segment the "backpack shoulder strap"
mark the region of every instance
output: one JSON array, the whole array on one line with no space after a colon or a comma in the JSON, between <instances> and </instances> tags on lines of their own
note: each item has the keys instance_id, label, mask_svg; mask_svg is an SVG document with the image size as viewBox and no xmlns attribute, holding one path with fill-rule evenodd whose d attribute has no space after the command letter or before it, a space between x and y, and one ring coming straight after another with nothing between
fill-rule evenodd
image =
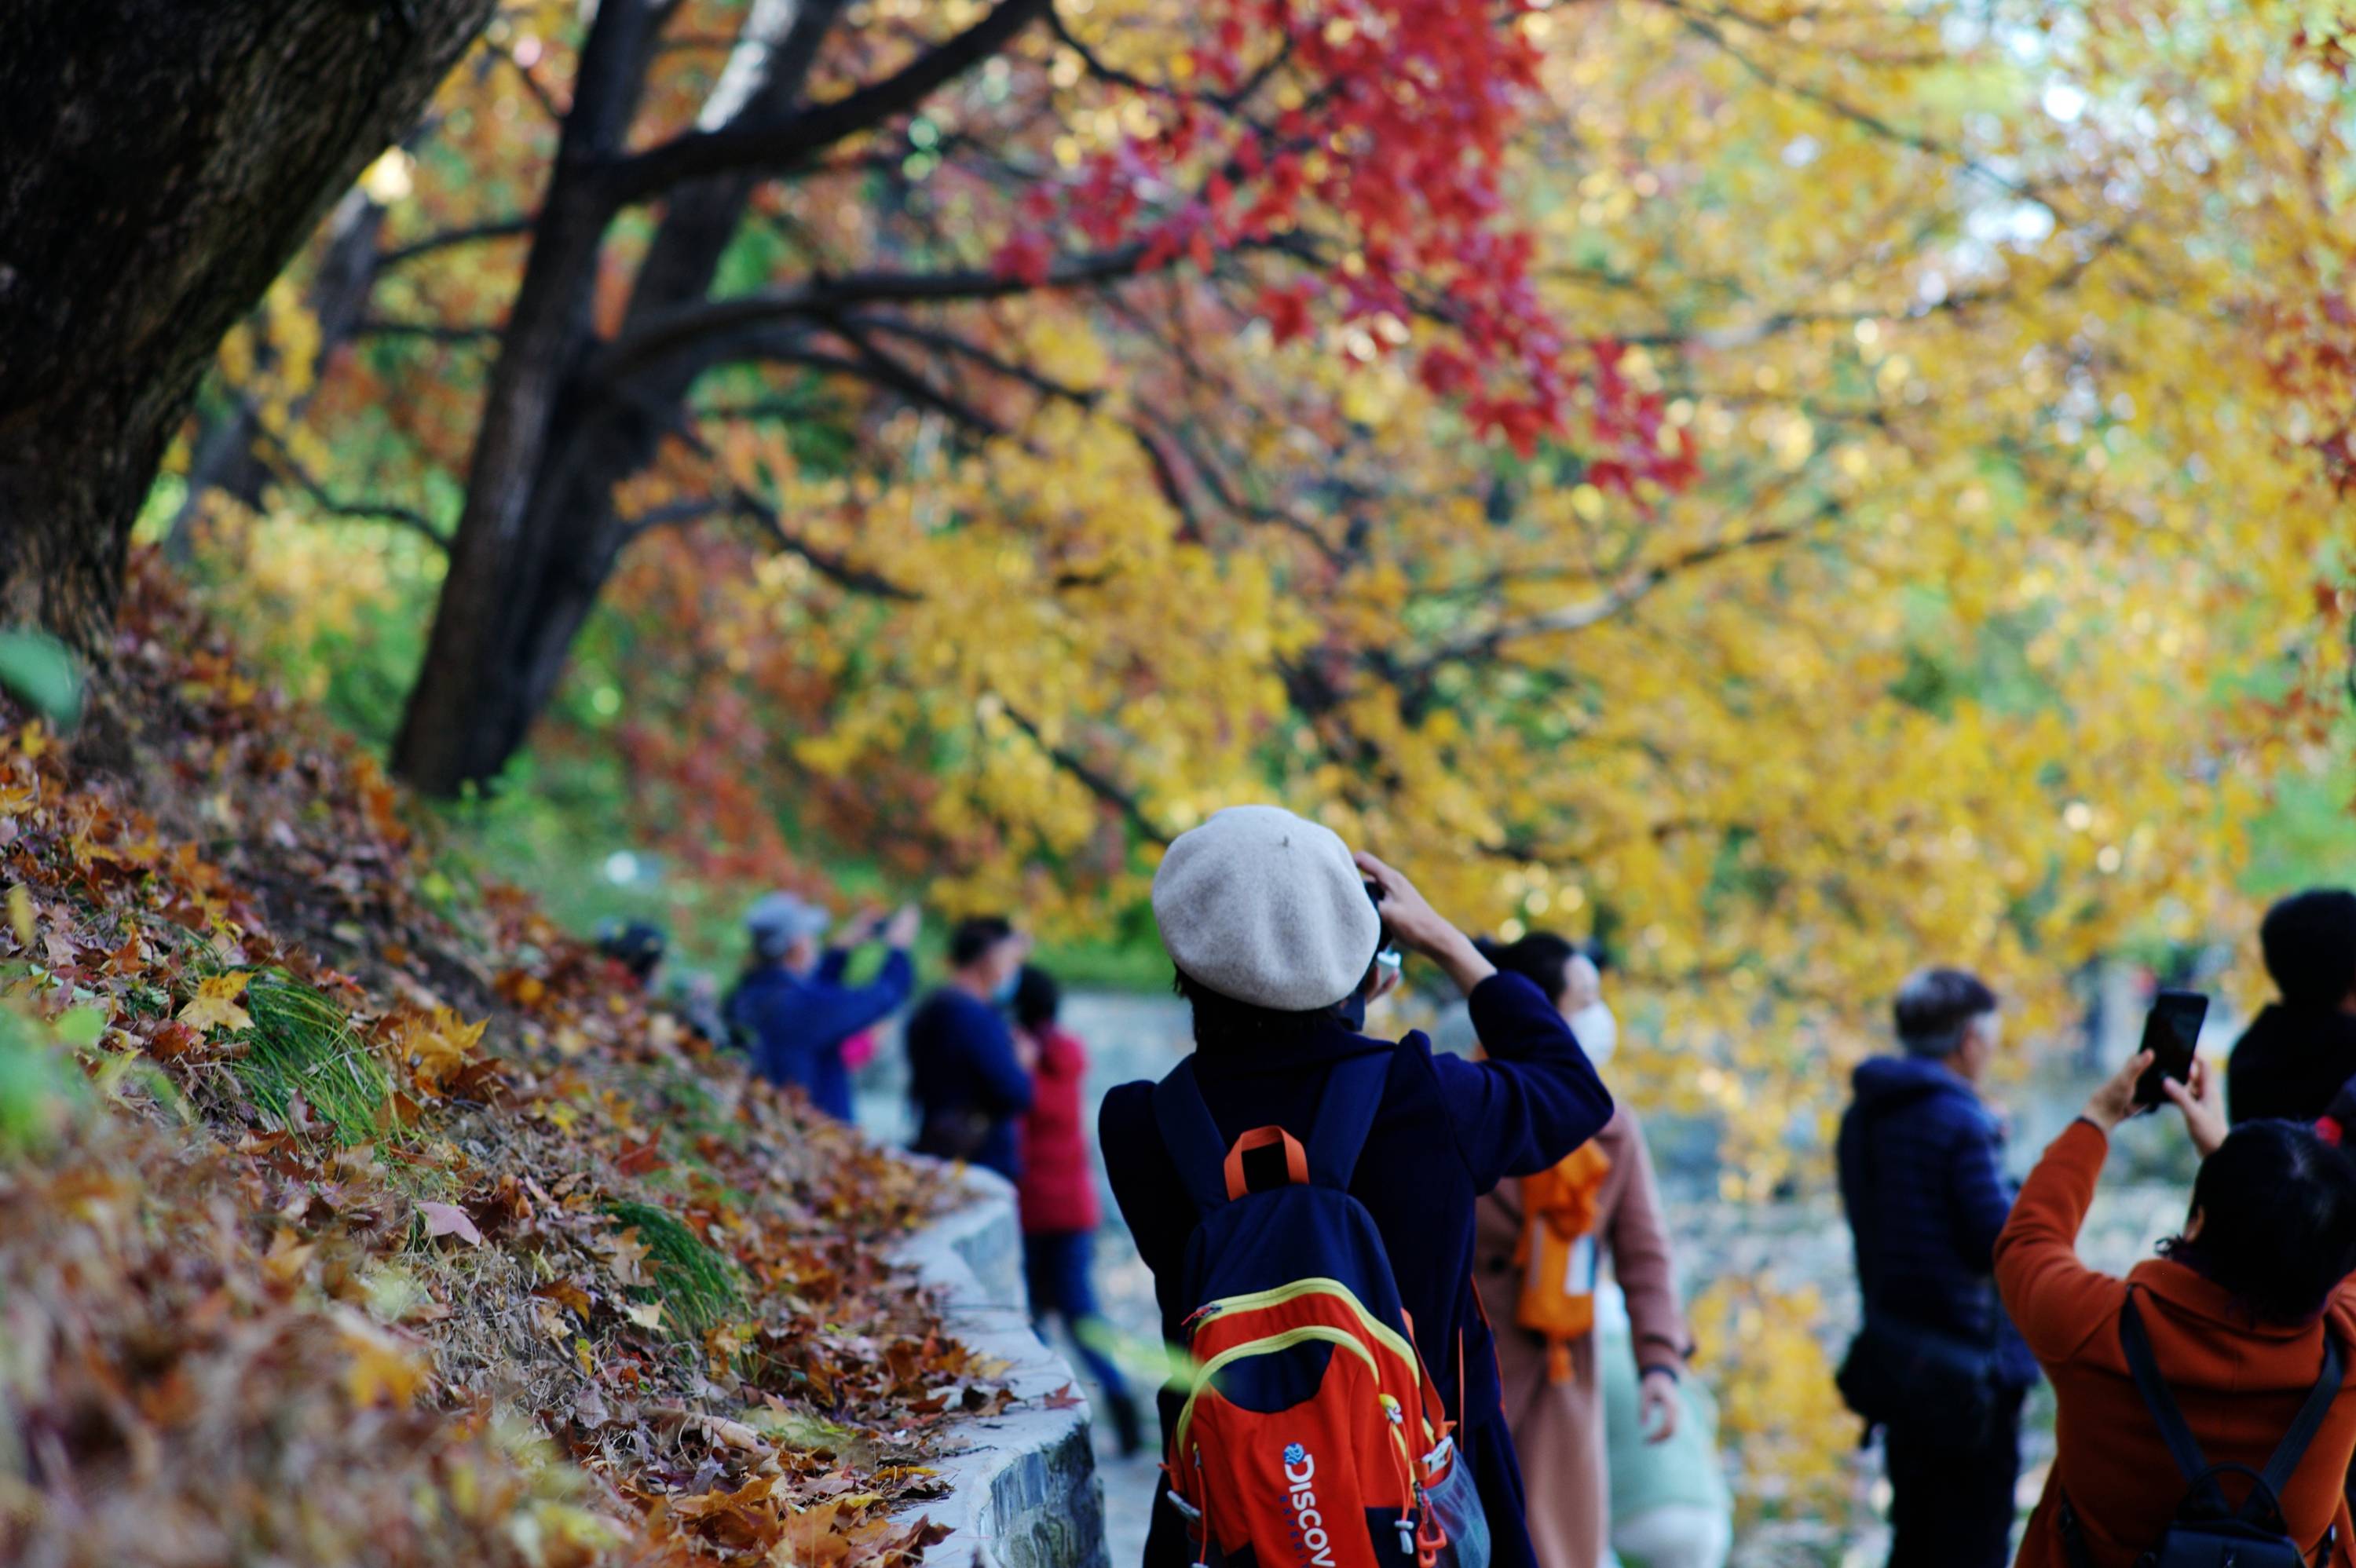
<instances>
[{"instance_id":1,"label":"backpack shoulder strap","mask_svg":"<svg viewBox=\"0 0 2356 1568\"><path fill-rule=\"evenodd\" d=\"M2136 1303L2136 1286L2130 1285L2121 1309L2119 1334L2125 1359L2144 1402L2188 1487L2214 1489L2214 1480L2205 1456L2183 1417L2159 1370L2144 1322Z\"/></svg>"},{"instance_id":2,"label":"backpack shoulder strap","mask_svg":"<svg viewBox=\"0 0 2356 1568\"><path fill-rule=\"evenodd\" d=\"M2302 1405L2293 1424L2261 1474L2261 1483L2269 1500L2279 1509L2278 1500L2329 1413L2342 1387L2346 1368L2346 1352L2334 1328L2327 1320L2325 1326L2325 1352L2321 1372Z\"/></svg>"},{"instance_id":3,"label":"backpack shoulder strap","mask_svg":"<svg viewBox=\"0 0 2356 1568\"><path fill-rule=\"evenodd\" d=\"M1206 1214L1229 1200L1225 1169L1226 1147L1196 1080L1193 1057L1183 1059L1151 1092L1152 1111L1166 1150L1199 1214Z\"/></svg>"},{"instance_id":4,"label":"backpack shoulder strap","mask_svg":"<svg viewBox=\"0 0 2356 1568\"><path fill-rule=\"evenodd\" d=\"M1314 1184L1346 1189L1377 1112L1390 1067L1389 1055L1371 1053L1340 1059L1329 1071L1307 1147L1308 1175Z\"/></svg>"}]
</instances>

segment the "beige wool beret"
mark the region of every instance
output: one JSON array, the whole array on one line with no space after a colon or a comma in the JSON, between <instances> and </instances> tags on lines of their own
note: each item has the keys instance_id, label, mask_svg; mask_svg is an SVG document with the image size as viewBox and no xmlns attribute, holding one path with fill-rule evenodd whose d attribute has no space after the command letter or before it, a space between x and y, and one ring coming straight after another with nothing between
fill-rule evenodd
<instances>
[{"instance_id":1,"label":"beige wool beret","mask_svg":"<svg viewBox=\"0 0 2356 1568\"><path fill-rule=\"evenodd\" d=\"M1358 988L1378 944L1382 923L1347 847L1333 831L1277 806L1245 805L1224 809L1173 841L1152 881L1151 903L1162 939L1175 966L1201 986L1237 1000L1278 1010L1306 1011L1340 1002Z\"/></svg>"}]
</instances>

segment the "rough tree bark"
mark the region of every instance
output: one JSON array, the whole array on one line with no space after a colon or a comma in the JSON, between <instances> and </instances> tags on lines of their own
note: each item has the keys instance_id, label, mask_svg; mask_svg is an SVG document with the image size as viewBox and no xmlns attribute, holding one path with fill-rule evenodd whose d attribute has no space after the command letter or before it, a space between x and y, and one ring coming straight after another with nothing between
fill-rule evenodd
<instances>
[{"instance_id":1,"label":"rough tree bark","mask_svg":"<svg viewBox=\"0 0 2356 1568\"><path fill-rule=\"evenodd\" d=\"M0 622L36 622L102 656L111 637L130 529L210 355L367 162L406 129L438 80L488 16L493 0L17 0L0 8Z\"/></svg>"}]
</instances>

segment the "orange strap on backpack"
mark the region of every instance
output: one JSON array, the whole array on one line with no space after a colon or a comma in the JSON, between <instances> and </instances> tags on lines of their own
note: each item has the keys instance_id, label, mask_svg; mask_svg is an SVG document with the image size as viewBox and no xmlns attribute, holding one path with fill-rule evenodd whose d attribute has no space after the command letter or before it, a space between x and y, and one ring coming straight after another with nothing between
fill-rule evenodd
<instances>
[{"instance_id":1,"label":"orange strap on backpack","mask_svg":"<svg viewBox=\"0 0 2356 1568\"><path fill-rule=\"evenodd\" d=\"M1570 1345L1594 1331L1594 1235L1598 1228L1601 1190L1612 1168L1611 1157L1591 1142L1582 1146L1552 1168L1519 1182L1525 1221L1514 1262L1523 1270L1523 1285L1516 1307L1516 1325L1543 1336L1547 1342L1549 1381L1571 1381Z\"/></svg>"}]
</instances>

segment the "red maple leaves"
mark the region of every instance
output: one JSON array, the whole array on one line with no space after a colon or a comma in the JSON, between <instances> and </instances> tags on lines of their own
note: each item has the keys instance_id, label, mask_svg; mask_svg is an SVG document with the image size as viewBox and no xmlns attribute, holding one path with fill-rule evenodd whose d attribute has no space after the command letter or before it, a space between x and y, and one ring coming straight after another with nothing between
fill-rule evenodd
<instances>
[{"instance_id":1,"label":"red maple leaves","mask_svg":"<svg viewBox=\"0 0 2356 1568\"><path fill-rule=\"evenodd\" d=\"M1422 385L1459 404L1477 432L1527 453L1540 439L1573 440L1592 452L1591 482L1609 490L1685 484L1694 474L1690 441L1665 426L1659 400L1618 375L1619 346L1577 339L1548 310L1533 281L1534 238L1513 220L1505 188L1506 155L1518 125L1538 102L1539 52L1518 20L1536 6L1521 0L1504 14L1459 0L1213 0L1203 38L1171 74L1197 90L1153 94L1150 130L1130 133L1082 161L1070 181L1026 196L1023 228L996 258L1001 272L1037 283L1051 275L1055 224L1071 226L1100 251L1133 244L1139 272L1186 261L1207 274L1230 257L1289 257L1314 277L1255 290L1250 304L1280 344L1309 335L1320 309L1339 325L1369 326L1376 353L1412 352Z\"/></svg>"}]
</instances>

